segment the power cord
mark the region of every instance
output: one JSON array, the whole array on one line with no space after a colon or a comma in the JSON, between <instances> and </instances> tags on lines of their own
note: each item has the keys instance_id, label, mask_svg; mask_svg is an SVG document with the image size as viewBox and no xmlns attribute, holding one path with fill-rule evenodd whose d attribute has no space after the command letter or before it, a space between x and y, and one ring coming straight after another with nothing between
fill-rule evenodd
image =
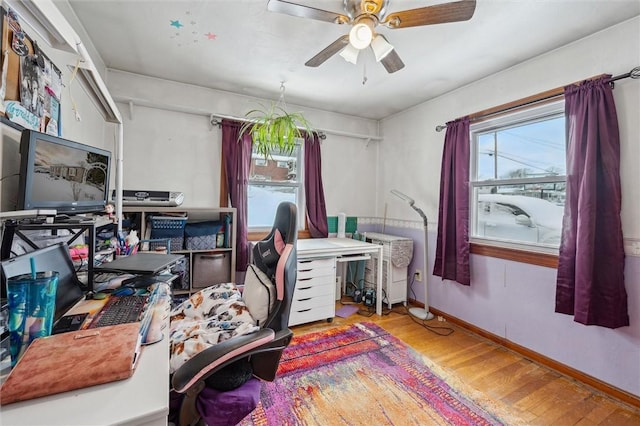
<instances>
[{"instance_id":1,"label":"power cord","mask_svg":"<svg viewBox=\"0 0 640 426\"><path fill-rule=\"evenodd\" d=\"M375 309L372 307L363 307L357 311L357 314L362 315L360 316L370 317L375 313Z\"/></svg>"},{"instance_id":2,"label":"power cord","mask_svg":"<svg viewBox=\"0 0 640 426\"><path fill-rule=\"evenodd\" d=\"M409 306L403 305L398 308L384 308L389 303L385 289L382 289L383 294L382 301L382 315L385 316L394 313L401 315L408 315L413 321L434 334L445 337L453 334L455 330L451 327L439 326L433 326L429 324L427 320L415 318L409 311ZM374 306L364 306L357 311L360 316L371 317L376 311ZM413 289L413 285L415 280L415 276L413 276L409 288L414 300L417 300L416 295ZM361 304L356 302L344 301L341 298L340 303L344 305L356 305ZM361 279L360 282L364 285L369 284L373 285L374 284ZM358 286L349 281L346 285L351 285L358 290Z\"/></svg>"},{"instance_id":3,"label":"power cord","mask_svg":"<svg viewBox=\"0 0 640 426\"><path fill-rule=\"evenodd\" d=\"M454 333L454 329L450 327L438 326L433 326L428 324L427 320L422 319L418 319L409 313L408 314L414 322L420 325L424 328L433 333L440 336L448 336ZM408 308L406 306L407 311L408 312Z\"/></svg>"},{"instance_id":4,"label":"power cord","mask_svg":"<svg viewBox=\"0 0 640 426\"><path fill-rule=\"evenodd\" d=\"M0 182L1 182L6 179L10 177L18 176L21 174L17 173L12 174L8 175L7 175L0 178Z\"/></svg>"},{"instance_id":5,"label":"power cord","mask_svg":"<svg viewBox=\"0 0 640 426\"><path fill-rule=\"evenodd\" d=\"M433 333L440 336L448 336L454 333L454 329L450 327L437 326L433 326L428 324L428 320L423 319L419 319L410 314L408 306L403 306L405 310L407 315L409 315L414 322L420 325L424 328ZM413 285L415 281L415 274L411 280L410 289L414 300L417 300L416 295L413 289Z\"/></svg>"},{"instance_id":6,"label":"power cord","mask_svg":"<svg viewBox=\"0 0 640 426\"><path fill-rule=\"evenodd\" d=\"M359 302L351 301L344 300L344 296L341 296L340 303L344 305L352 305L359 304ZM347 281L346 286L352 286L354 289L354 291L358 289L357 285L352 282ZM346 297L350 297L352 296L348 296Z\"/></svg>"}]
</instances>

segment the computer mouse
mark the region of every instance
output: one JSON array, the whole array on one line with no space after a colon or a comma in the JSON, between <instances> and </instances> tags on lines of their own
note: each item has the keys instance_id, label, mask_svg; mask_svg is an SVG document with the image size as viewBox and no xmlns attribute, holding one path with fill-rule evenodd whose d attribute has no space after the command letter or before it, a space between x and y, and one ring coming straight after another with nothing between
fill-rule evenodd
<instances>
[{"instance_id":1,"label":"computer mouse","mask_svg":"<svg viewBox=\"0 0 640 426\"><path fill-rule=\"evenodd\" d=\"M135 293L135 289L130 287L122 287L118 288L113 291L113 295L118 296L127 296L132 295Z\"/></svg>"},{"instance_id":2,"label":"computer mouse","mask_svg":"<svg viewBox=\"0 0 640 426\"><path fill-rule=\"evenodd\" d=\"M100 300L102 300L108 297L108 294L100 292L93 294L93 299Z\"/></svg>"}]
</instances>

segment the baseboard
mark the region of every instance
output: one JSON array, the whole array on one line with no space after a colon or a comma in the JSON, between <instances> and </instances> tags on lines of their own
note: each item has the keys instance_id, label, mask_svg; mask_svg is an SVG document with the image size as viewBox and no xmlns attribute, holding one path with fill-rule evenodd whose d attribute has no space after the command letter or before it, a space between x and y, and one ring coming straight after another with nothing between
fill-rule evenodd
<instances>
[{"instance_id":1,"label":"baseboard","mask_svg":"<svg viewBox=\"0 0 640 426\"><path fill-rule=\"evenodd\" d=\"M448 321L517 353L524 357L554 370L562 374L578 381L614 398L637 408L640 408L640 397L634 395L557 361L529 349L478 327L465 321L450 315L434 308L430 306L429 311L436 316L440 316L444 318ZM422 303L410 300L409 302L415 305L425 307Z\"/></svg>"}]
</instances>

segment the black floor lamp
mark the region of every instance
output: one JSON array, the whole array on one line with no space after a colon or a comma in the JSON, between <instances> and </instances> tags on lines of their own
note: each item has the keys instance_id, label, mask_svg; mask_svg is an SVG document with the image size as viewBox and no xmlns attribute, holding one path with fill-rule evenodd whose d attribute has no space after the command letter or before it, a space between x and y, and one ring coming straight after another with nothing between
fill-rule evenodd
<instances>
[{"instance_id":1,"label":"black floor lamp","mask_svg":"<svg viewBox=\"0 0 640 426\"><path fill-rule=\"evenodd\" d=\"M422 308L413 307L409 309L410 314L419 319L428 320L435 318L433 314L429 312L428 295L428 284L427 280L428 272L428 222L427 217L421 209L415 206L415 202L413 199L399 191L394 189L390 192L408 203L410 207L416 211L420 215L423 220L424 228L424 264L423 268L424 296L425 297L424 304L424 309Z\"/></svg>"}]
</instances>

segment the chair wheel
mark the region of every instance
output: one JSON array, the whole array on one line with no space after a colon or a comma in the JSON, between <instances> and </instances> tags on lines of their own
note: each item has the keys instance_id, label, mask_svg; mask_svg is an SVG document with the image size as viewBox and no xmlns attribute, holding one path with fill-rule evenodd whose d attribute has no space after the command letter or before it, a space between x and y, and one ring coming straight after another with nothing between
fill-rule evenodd
<instances>
[{"instance_id":1,"label":"chair wheel","mask_svg":"<svg viewBox=\"0 0 640 426\"><path fill-rule=\"evenodd\" d=\"M332 323L333 321L333 317L331 318L327 318L327 320L325 320L329 323Z\"/></svg>"}]
</instances>

